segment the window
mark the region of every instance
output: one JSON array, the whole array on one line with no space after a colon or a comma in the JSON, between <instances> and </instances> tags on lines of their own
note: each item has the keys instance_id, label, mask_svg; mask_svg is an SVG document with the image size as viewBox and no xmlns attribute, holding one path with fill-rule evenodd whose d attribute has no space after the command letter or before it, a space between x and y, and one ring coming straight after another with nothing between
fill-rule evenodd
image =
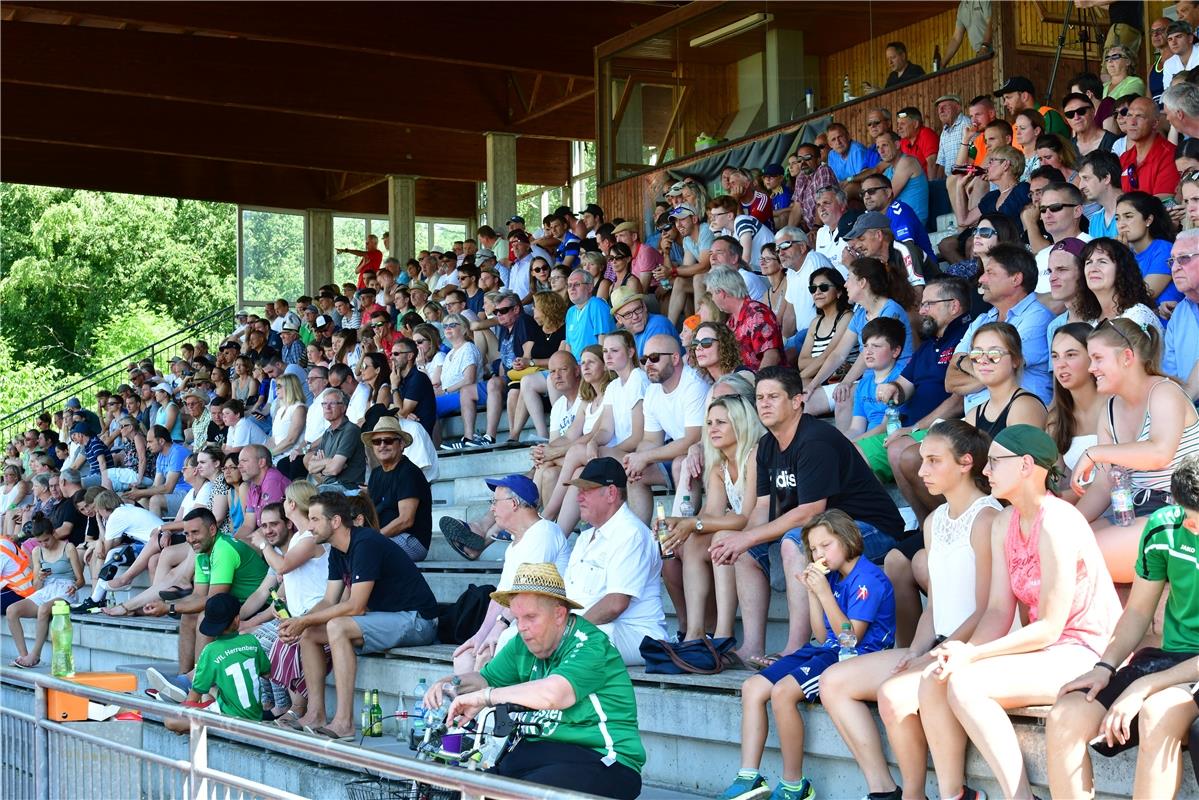
<instances>
[{"instance_id":1,"label":"window","mask_svg":"<svg viewBox=\"0 0 1199 800\"><path fill-rule=\"evenodd\" d=\"M242 305L269 301L282 297L292 299L304 293L306 224L305 214L297 212L242 208L239 218L239 298Z\"/></svg>"}]
</instances>

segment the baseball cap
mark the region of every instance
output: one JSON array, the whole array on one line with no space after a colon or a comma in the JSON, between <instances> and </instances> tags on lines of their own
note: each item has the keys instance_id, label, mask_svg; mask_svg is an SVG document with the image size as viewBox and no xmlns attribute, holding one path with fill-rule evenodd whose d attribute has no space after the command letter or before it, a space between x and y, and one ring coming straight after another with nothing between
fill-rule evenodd
<instances>
[{"instance_id":1,"label":"baseball cap","mask_svg":"<svg viewBox=\"0 0 1199 800\"><path fill-rule=\"evenodd\" d=\"M1006 82L993 93L997 97L1010 93L1025 92L1031 94L1035 94L1035 88L1030 79L1022 76L1014 76L1008 78Z\"/></svg>"},{"instance_id":2,"label":"baseball cap","mask_svg":"<svg viewBox=\"0 0 1199 800\"><path fill-rule=\"evenodd\" d=\"M778 164L767 164L762 170L762 176L772 176L781 177L784 173L782 166Z\"/></svg>"},{"instance_id":3,"label":"baseball cap","mask_svg":"<svg viewBox=\"0 0 1199 800\"><path fill-rule=\"evenodd\" d=\"M518 215L514 215L507 220L507 224L518 223L524 226L525 220L522 216Z\"/></svg>"},{"instance_id":4,"label":"baseball cap","mask_svg":"<svg viewBox=\"0 0 1199 800\"><path fill-rule=\"evenodd\" d=\"M244 318L248 317L248 312L245 310L238 310L235 314L235 318Z\"/></svg>"},{"instance_id":5,"label":"baseball cap","mask_svg":"<svg viewBox=\"0 0 1199 800\"><path fill-rule=\"evenodd\" d=\"M539 492L535 483L525 475L513 474L502 478L494 479L485 479L485 484L493 491L500 487L506 488L523 501L535 507L539 504Z\"/></svg>"},{"instance_id":6,"label":"baseball cap","mask_svg":"<svg viewBox=\"0 0 1199 800\"><path fill-rule=\"evenodd\" d=\"M598 204L590 203L582 210L576 212L576 216L581 216L589 213L598 216L603 216L604 213L602 208Z\"/></svg>"},{"instance_id":7,"label":"baseball cap","mask_svg":"<svg viewBox=\"0 0 1199 800\"><path fill-rule=\"evenodd\" d=\"M684 181L680 181L673 184L665 194L668 197L680 196L682 193Z\"/></svg>"},{"instance_id":8,"label":"baseball cap","mask_svg":"<svg viewBox=\"0 0 1199 800\"><path fill-rule=\"evenodd\" d=\"M696 212L687 204L680 204L674 208L669 212L669 216L673 219L689 216L697 216Z\"/></svg>"},{"instance_id":9,"label":"baseball cap","mask_svg":"<svg viewBox=\"0 0 1199 800\"><path fill-rule=\"evenodd\" d=\"M560 205L554 210L553 214L559 216L573 215L573 211L569 207L564 205Z\"/></svg>"},{"instance_id":10,"label":"baseball cap","mask_svg":"<svg viewBox=\"0 0 1199 800\"><path fill-rule=\"evenodd\" d=\"M964 104L960 95L951 93L948 94L944 94L936 98L934 102L934 107L939 106L939 104L945 101L951 101L957 103L959 106Z\"/></svg>"},{"instance_id":11,"label":"baseball cap","mask_svg":"<svg viewBox=\"0 0 1199 800\"><path fill-rule=\"evenodd\" d=\"M480 248L475 255L475 263L477 264L486 259L496 259L497 257L493 250L489 248Z\"/></svg>"},{"instance_id":12,"label":"baseball cap","mask_svg":"<svg viewBox=\"0 0 1199 800\"><path fill-rule=\"evenodd\" d=\"M238 616L241 605L233 595L227 592L222 592L211 597L206 601L203 617L199 623L198 628L199 632L206 636L214 638L223 634L230 625Z\"/></svg>"},{"instance_id":13,"label":"baseball cap","mask_svg":"<svg viewBox=\"0 0 1199 800\"><path fill-rule=\"evenodd\" d=\"M640 233L640 227L636 222L630 221L625 221L616 226L613 230L613 234L616 234L624 232L629 232Z\"/></svg>"},{"instance_id":14,"label":"baseball cap","mask_svg":"<svg viewBox=\"0 0 1199 800\"><path fill-rule=\"evenodd\" d=\"M315 327L318 329L322 328L328 325L332 324L332 320L328 316L324 315L318 315L314 322Z\"/></svg>"},{"instance_id":15,"label":"baseball cap","mask_svg":"<svg viewBox=\"0 0 1199 800\"><path fill-rule=\"evenodd\" d=\"M624 468L616 459L610 457L594 458L585 465L578 478L565 483L583 489L587 489L605 486L616 486L620 488L627 488L627 478Z\"/></svg>"},{"instance_id":16,"label":"baseball cap","mask_svg":"<svg viewBox=\"0 0 1199 800\"><path fill-rule=\"evenodd\" d=\"M72 434L80 434L91 435L91 429L87 422L81 421L82 422L77 422L71 427L70 432Z\"/></svg>"},{"instance_id":17,"label":"baseball cap","mask_svg":"<svg viewBox=\"0 0 1199 800\"><path fill-rule=\"evenodd\" d=\"M67 408L78 409L82 407L80 402L77 397L70 397L65 404Z\"/></svg>"},{"instance_id":18,"label":"baseball cap","mask_svg":"<svg viewBox=\"0 0 1199 800\"><path fill-rule=\"evenodd\" d=\"M1067 251L1076 258L1080 257L1081 253L1085 246L1085 242L1076 237L1068 237L1054 243L1050 252Z\"/></svg>"},{"instance_id":19,"label":"baseball cap","mask_svg":"<svg viewBox=\"0 0 1199 800\"><path fill-rule=\"evenodd\" d=\"M843 238L850 240L858 238L864 234L867 230L889 230L891 227L889 218L885 215L879 212L873 211L867 211L859 216L849 231Z\"/></svg>"},{"instance_id":20,"label":"baseball cap","mask_svg":"<svg viewBox=\"0 0 1199 800\"><path fill-rule=\"evenodd\" d=\"M284 322L284 324L282 327L282 332L299 332L299 326L293 322Z\"/></svg>"}]
</instances>

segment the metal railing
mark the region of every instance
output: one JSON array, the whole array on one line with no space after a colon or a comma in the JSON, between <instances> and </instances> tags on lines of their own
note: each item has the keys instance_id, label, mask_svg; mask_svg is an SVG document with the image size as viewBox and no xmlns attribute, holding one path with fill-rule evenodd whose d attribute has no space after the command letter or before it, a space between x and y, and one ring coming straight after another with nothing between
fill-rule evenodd
<instances>
[{"instance_id":1,"label":"metal railing","mask_svg":"<svg viewBox=\"0 0 1199 800\"><path fill-rule=\"evenodd\" d=\"M218 334L222 336L231 330L234 320L234 306L227 305L156 341L76 380L63 387L0 418L0 442L7 442L19 429L31 427L33 419L45 410L51 412L61 409L69 397L87 393L98 388L113 389L127 378L127 365L148 358L157 361L160 357L177 355L185 342ZM85 408L91 407L89 403L83 402Z\"/></svg>"},{"instance_id":2,"label":"metal railing","mask_svg":"<svg viewBox=\"0 0 1199 800\"><path fill-rule=\"evenodd\" d=\"M33 713L20 712L6 705L0 711L0 769L4 797L19 800L50 800L54 798L153 798L157 800L223 799L304 800L301 796L208 766L209 737L213 732L240 743L274 750L341 770L359 770L366 776L408 780L460 792L463 800L597 800L594 796L387 754L276 727L103 690L37 673L5 671L0 677L2 683L33 690ZM47 718L47 691L51 689L150 716L183 719L189 723L189 760L174 759L129 746Z\"/></svg>"}]
</instances>

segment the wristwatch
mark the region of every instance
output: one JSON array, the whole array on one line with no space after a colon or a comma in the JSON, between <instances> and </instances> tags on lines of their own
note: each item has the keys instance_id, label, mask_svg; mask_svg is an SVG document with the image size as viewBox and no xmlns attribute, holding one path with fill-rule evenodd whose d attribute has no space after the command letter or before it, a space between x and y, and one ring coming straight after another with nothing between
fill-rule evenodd
<instances>
[{"instance_id":1,"label":"wristwatch","mask_svg":"<svg viewBox=\"0 0 1199 800\"><path fill-rule=\"evenodd\" d=\"M502 614L498 614L496 618L496 623L502 624L507 627L511 625L511 621Z\"/></svg>"},{"instance_id":2,"label":"wristwatch","mask_svg":"<svg viewBox=\"0 0 1199 800\"><path fill-rule=\"evenodd\" d=\"M170 602L168 605L168 614L174 616L172 615L176 615L176 607L174 602Z\"/></svg>"},{"instance_id":3,"label":"wristwatch","mask_svg":"<svg viewBox=\"0 0 1199 800\"><path fill-rule=\"evenodd\" d=\"M702 519L696 518L695 523L695 529L697 533L702 533L704 530L704 524Z\"/></svg>"}]
</instances>

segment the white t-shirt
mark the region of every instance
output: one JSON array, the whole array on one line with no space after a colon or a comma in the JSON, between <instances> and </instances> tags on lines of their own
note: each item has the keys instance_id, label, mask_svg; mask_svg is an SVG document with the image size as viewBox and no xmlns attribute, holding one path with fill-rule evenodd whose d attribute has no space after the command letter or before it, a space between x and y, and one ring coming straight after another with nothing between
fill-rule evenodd
<instances>
[{"instance_id":1,"label":"white t-shirt","mask_svg":"<svg viewBox=\"0 0 1199 800\"><path fill-rule=\"evenodd\" d=\"M564 394L554 402L550 412L550 423L549 428L551 440L558 437L565 436L578 413L582 403L581 397L577 395L573 403L569 401Z\"/></svg>"},{"instance_id":2,"label":"white t-shirt","mask_svg":"<svg viewBox=\"0 0 1199 800\"><path fill-rule=\"evenodd\" d=\"M633 412L637 404L642 402L649 387L649 381L644 371L639 368L633 370L626 383L618 377L606 387L604 395L604 405L611 406L614 424L614 437L604 446L610 446L625 440L631 435Z\"/></svg>"},{"instance_id":3,"label":"white t-shirt","mask_svg":"<svg viewBox=\"0 0 1199 800\"><path fill-rule=\"evenodd\" d=\"M684 438L688 427L702 428L704 423L710 386L693 368L684 364L679 382L672 392L666 393L661 384L650 384L644 398L644 429L647 433L662 431L669 440L678 440Z\"/></svg>"},{"instance_id":4,"label":"white t-shirt","mask_svg":"<svg viewBox=\"0 0 1199 800\"><path fill-rule=\"evenodd\" d=\"M521 565L531 563L554 563L560 574L565 574L569 563L570 553L566 538L558 525L553 521L541 519L527 530L518 541L513 541L504 554L503 566L497 589L502 590L511 590L516 572Z\"/></svg>"},{"instance_id":5,"label":"white t-shirt","mask_svg":"<svg viewBox=\"0 0 1199 800\"><path fill-rule=\"evenodd\" d=\"M163 520L151 512L134 504L123 504L112 511L104 527L104 537L107 542L118 539L124 535L143 543L147 543L153 530L163 525Z\"/></svg>"},{"instance_id":6,"label":"white t-shirt","mask_svg":"<svg viewBox=\"0 0 1199 800\"><path fill-rule=\"evenodd\" d=\"M427 364L421 365L417 364L417 368L432 378L433 373L437 370L443 368L446 360L446 354L439 351L434 356Z\"/></svg>"},{"instance_id":7,"label":"white t-shirt","mask_svg":"<svg viewBox=\"0 0 1199 800\"><path fill-rule=\"evenodd\" d=\"M328 546L316 545L322 555L309 560L299 567L281 576L284 588L288 610L294 616L299 616L307 613L324 598L328 579ZM295 547L305 540L313 538L312 531L304 531L294 535L289 544L289 548Z\"/></svg>"},{"instance_id":8,"label":"white t-shirt","mask_svg":"<svg viewBox=\"0 0 1199 800\"><path fill-rule=\"evenodd\" d=\"M739 273L745 282L750 298L760 302L764 302L769 288L769 283L768 279L761 275L740 267Z\"/></svg>"},{"instance_id":9,"label":"white t-shirt","mask_svg":"<svg viewBox=\"0 0 1199 800\"><path fill-rule=\"evenodd\" d=\"M821 225L817 232L815 250L840 267L842 262L842 255L848 243L837 235L836 229Z\"/></svg>"},{"instance_id":10,"label":"white t-shirt","mask_svg":"<svg viewBox=\"0 0 1199 800\"><path fill-rule=\"evenodd\" d=\"M441 381L442 387L454 387L463 380L468 367L472 365L476 366L476 381L482 378L482 357L476 345L472 342L467 342L461 346L451 350L447 355L442 366Z\"/></svg>"},{"instance_id":11,"label":"white t-shirt","mask_svg":"<svg viewBox=\"0 0 1199 800\"><path fill-rule=\"evenodd\" d=\"M310 407L305 420L305 430L303 436L304 442L310 444L318 440L325 432L329 426L329 421L325 418L319 403L315 403Z\"/></svg>"},{"instance_id":12,"label":"white t-shirt","mask_svg":"<svg viewBox=\"0 0 1199 800\"><path fill-rule=\"evenodd\" d=\"M823 254L815 250L809 250L799 270L789 270L786 276L785 300L794 308L797 331L805 331L816 317L816 307L811 294L808 290L813 272L822 268L835 268L844 276L847 270L840 263L834 264Z\"/></svg>"},{"instance_id":13,"label":"white t-shirt","mask_svg":"<svg viewBox=\"0 0 1199 800\"><path fill-rule=\"evenodd\" d=\"M227 439L228 447L242 447L253 444L265 444L268 437L263 429L246 417L242 417L230 432Z\"/></svg>"},{"instance_id":14,"label":"white t-shirt","mask_svg":"<svg viewBox=\"0 0 1199 800\"><path fill-rule=\"evenodd\" d=\"M354 392L348 401L346 415L349 420L356 425L360 425L364 418L367 410L370 404L370 397L371 389L369 385L365 383L359 383Z\"/></svg>"},{"instance_id":15,"label":"white t-shirt","mask_svg":"<svg viewBox=\"0 0 1199 800\"><path fill-rule=\"evenodd\" d=\"M404 456L419 468L430 483L436 481L439 475L439 467L436 449L427 431L419 422L401 417L398 421L402 430L412 436L413 443L404 449Z\"/></svg>"},{"instance_id":16,"label":"white t-shirt","mask_svg":"<svg viewBox=\"0 0 1199 800\"><path fill-rule=\"evenodd\" d=\"M773 243L774 233L771 229L755 217L748 215L737 215L734 220L733 236L741 243L746 233L752 235L751 243L748 251L743 252L743 259L755 269L759 268L761 248L768 244Z\"/></svg>"},{"instance_id":17,"label":"white t-shirt","mask_svg":"<svg viewBox=\"0 0 1199 800\"><path fill-rule=\"evenodd\" d=\"M568 597L584 605L584 612L605 596L614 593L629 595L631 599L627 608L616 621L618 624L643 628L649 631L664 629L664 612L661 597L661 561L658 546L648 527L625 504L602 526L583 531L573 549L564 577Z\"/></svg>"},{"instance_id":18,"label":"white t-shirt","mask_svg":"<svg viewBox=\"0 0 1199 800\"><path fill-rule=\"evenodd\" d=\"M1035 292L1038 294L1046 294L1050 293L1049 257L1053 247L1052 243L1035 254L1035 259L1038 270L1038 280ZM1090 242L1093 238L1089 233L1081 232L1074 236L1084 242Z\"/></svg>"},{"instance_id":19,"label":"white t-shirt","mask_svg":"<svg viewBox=\"0 0 1199 800\"><path fill-rule=\"evenodd\" d=\"M1193 69L1194 67L1199 66L1199 46L1192 46L1188 60L1184 66L1180 56L1178 55L1173 55L1164 62L1162 67L1163 75L1163 86L1169 88L1174 77L1180 71Z\"/></svg>"}]
</instances>

